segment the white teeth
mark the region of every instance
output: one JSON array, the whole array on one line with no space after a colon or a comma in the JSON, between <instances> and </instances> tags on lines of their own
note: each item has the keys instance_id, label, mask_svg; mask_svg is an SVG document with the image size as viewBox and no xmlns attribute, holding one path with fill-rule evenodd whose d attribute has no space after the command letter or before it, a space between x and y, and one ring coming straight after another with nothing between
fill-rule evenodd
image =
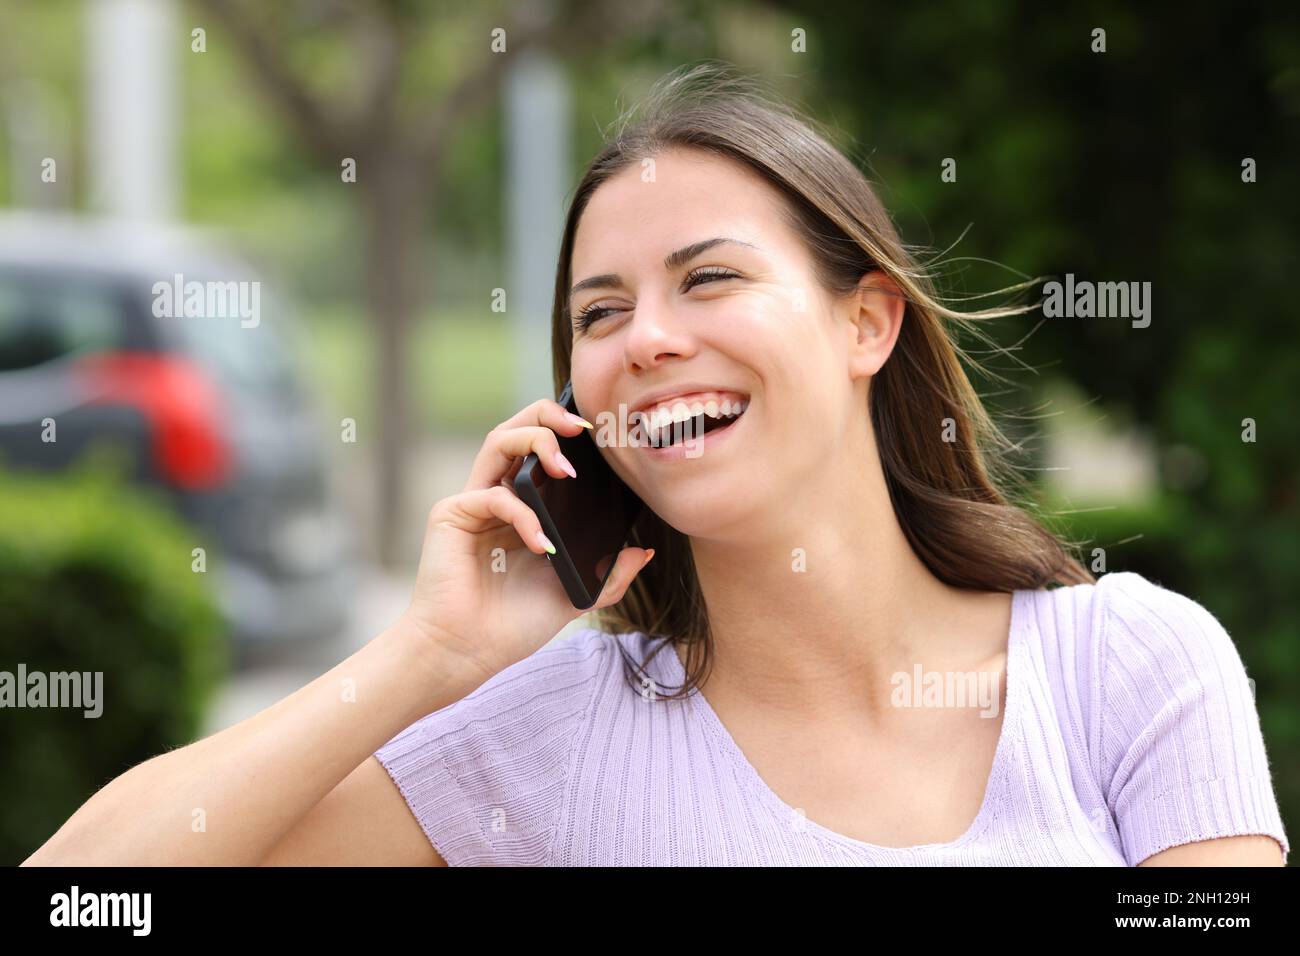
<instances>
[{"instance_id":1,"label":"white teeth","mask_svg":"<svg viewBox=\"0 0 1300 956\"><path fill-rule=\"evenodd\" d=\"M652 410L640 413L643 428L655 443L660 442L660 433L669 426L679 424L706 415L713 418L738 416L747 406L748 402L738 398L734 400L729 395L719 402L714 398L705 402L678 400L669 405L660 406Z\"/></svg>"}]
</instances>

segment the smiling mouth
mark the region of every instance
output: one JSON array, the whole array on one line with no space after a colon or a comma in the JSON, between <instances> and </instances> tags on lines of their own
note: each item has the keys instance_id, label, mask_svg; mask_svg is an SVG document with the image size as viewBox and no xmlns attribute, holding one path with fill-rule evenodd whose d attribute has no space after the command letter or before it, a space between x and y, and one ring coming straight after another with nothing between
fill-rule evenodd
<instances>
[{"instance_id":1,"label":"smiling mouth","mask_svg":"<svg viewBox=\"0 0 1300 956\"><path fill-rule=\"evenodd\" d=\"M679 416L642 419L647 434L649 448L665 448L688 441L701 439L705 435L732 427L744 415L749 403L746 399L735 411L718 408L711 414L708 408L693 416ZM709 403L710 407L716 403Z\"/></svg>"}]
</instances>

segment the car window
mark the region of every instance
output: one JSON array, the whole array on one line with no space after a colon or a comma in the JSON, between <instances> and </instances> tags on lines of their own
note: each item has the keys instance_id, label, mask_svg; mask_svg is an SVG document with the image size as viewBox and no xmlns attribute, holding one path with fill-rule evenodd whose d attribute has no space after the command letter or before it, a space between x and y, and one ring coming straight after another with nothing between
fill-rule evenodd
<instances>
[{"instance_id":1,"label":"car window","mask_svg":"<svg viewBox=\"0 0 1300 956\"><path fill-rule=\"evenodd\" d=\"M103 282L0 271L0 372L21 370L81 354L119 347L121 338L120 302L111 286Z\"/></svg>"},{"instance_id":2,"label":"car window","mask_svg":"<svg viewBox=\"0 0 1300 956\"><path fill-rule=\"evenodd\" d=\"M281 303L263 290L259 292L261 309L256 324L251 324L236 316L212 316L168 317L157 320L171 326L178 346L229 385L254 389L278 390L292 387L294 379L291 358L283 335L278 332Z\"/></svg>"}]
</instances>

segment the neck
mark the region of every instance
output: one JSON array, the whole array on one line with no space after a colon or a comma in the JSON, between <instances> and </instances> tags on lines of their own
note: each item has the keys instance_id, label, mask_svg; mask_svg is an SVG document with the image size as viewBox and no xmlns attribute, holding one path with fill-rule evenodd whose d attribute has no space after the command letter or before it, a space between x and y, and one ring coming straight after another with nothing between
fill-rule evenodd
<instances>
[{"instance_id":1,"label":"neck","mask_svg":"<svg viewBox=\"0 0 1300 956\"><path fill-rule=\"evenodd\" d=\"M713 664L706 682L710 701L726 699L731 707L751 706L808 719L883 719L890 711L891 676L921 663L926 668L978 669L1005 648L1010 595L963 591L940 582L913 552L893 510L875 449L868 439L867 447L845 453L852 460L822 465L759 529L736 530L724 537L691 537L692 552L709 615L714 647Z\"/></svg>"}]
</instances>

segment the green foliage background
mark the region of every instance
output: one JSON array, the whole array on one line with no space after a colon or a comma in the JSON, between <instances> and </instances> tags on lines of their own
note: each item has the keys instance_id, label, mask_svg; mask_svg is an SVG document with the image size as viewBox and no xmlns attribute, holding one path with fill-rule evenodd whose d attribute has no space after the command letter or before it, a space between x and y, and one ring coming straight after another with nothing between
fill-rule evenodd
<instances>
[{"instance_id":1,"label":"green foliage background","mask_svg":"<svg viewBox=\"0 0 1300 956\"><path fill-rule=\"evenodd\" d=\"M102 674L99 717L85 717L85 708L47 707L6 711L0 721L0 780L4 781L4 799L0 801L0 865L16 865L55 832L93 793L132 766L196 738L207 706L230 662L222 626L202 576L191 571L192 537L166 507L121 482L110 465L90 460L81 469L53 478L20 476L0 469L0 669L16 675L20 663L28 672Z\"/></svg>"}]
</instances>

